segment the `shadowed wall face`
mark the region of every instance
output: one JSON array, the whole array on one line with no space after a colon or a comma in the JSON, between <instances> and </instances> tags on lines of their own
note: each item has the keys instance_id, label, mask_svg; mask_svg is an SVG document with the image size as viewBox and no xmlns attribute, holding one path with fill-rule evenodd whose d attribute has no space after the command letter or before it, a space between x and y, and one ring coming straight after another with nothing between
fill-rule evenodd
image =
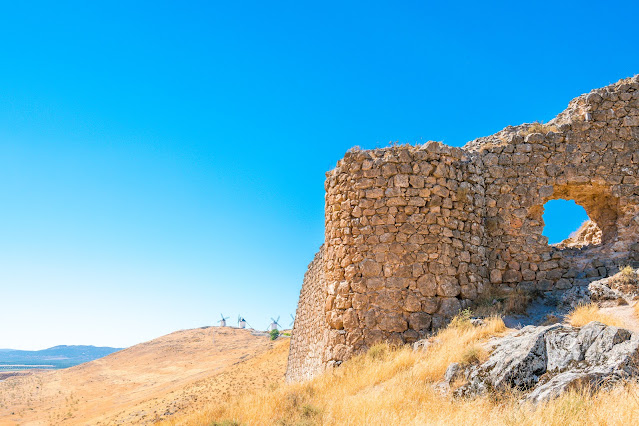
<instances>
[{"instance_id":1,"label":"shadowed wall face","mask_svg":"<svg viewBox=\"0 0 639 426\"><path fill-rule=\"evenodd\" d=\"M303 379L383 340L395 344L411 343L446 324L461 309L469 306L489 287L557 292L612 274L625 264L639 262L639 171L639 78L634 77L574 99L566 110L549 124L509 127L492 136L472 141L460 150L433 141L419 147L403 146L348 153L326 177L325 244L309 269L303 285L289 360L288 380ZM549 246L543 231L543 205L552 199L570 199L582 206L601 231L601 245L576 249ZM312 325L306 329L301 321Z\"/></svg>"},{"instance_id":2,"label":"shadowed wall face","mask_svg":"<svg viewBox=\"0 0 639 426\"><path fill-rule=\"evenodd\" d=\"M287 380L301 380L308 379L324 368L324 352L327 348L326 336L327 332L327 326L324 318L326 294L326 285L323 260L323 245L309 266L304 278L291 338L291 348L289 352L286 376Z\"/></svg>"}]
</instances>

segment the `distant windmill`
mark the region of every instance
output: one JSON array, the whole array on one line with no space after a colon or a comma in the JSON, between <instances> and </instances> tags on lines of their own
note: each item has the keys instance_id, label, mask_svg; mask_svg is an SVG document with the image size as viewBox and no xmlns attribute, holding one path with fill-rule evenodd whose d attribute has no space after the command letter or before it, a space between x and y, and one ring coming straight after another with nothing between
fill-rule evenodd
<instances>
[{"instance_id":1,"label":"distant windmill","mask_svg":"<svg viewBox=\"0 0 639 426\"><path fill-rule=\"evenodd\" d=\"M238 327L244 329L246 326L246 320L240 315L238 315Z\"/></svg>"},{"instance_id":2,"label":"distant windmill","mask_svg":"<svg viewBox=\"0 0 639 426\"><path fill-rule=\"evenodd\" d=\"M219 320L220 326L221 327L225 327L226 325L226 320L230 317L224 317L222 313L221 316L221 320Z\"/></svg>"},{"instance_id":3,"label":"distant windmill","mask_svg":"<svg viewBox=\"0 0 639 426\"><path fill-rule=\"evenodd\" d=\"M291 314L290 315L292 319L291 323L288 325L292 327L294 324L295 320L295 316Z\"/></svg>"},{"instance_id":4,"label":"distant windmill","mask_svg":"<svg viewBox=\"0 0 639 426\"><path fill-rule=\"evenodd\" d=\"M277 319L278 320L271 318L272 322L269 327L269 331L275 330L281 327L278 322L280 319L279 315Z\"/></svg>"}]
</instances>

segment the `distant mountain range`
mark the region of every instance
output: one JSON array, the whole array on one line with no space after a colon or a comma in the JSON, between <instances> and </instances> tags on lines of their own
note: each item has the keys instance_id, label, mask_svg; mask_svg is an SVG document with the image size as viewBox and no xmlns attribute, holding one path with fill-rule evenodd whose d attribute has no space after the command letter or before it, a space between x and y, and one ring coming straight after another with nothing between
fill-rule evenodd
<instances>
[{"instance_id":1,"label":"distant mountain range","mask_svg":"<svg viewBox=\"0 0 639 426\"><path fill-rule=\"evenodd\" d=\"M122 348L101 347L78 345L66 346L68 345L61 345L46 349L37 351L30 351L6 349L0 349L0 365L11 365L15 364L24 365L51 365L55 368L65 368L98 359L120 350Z\"/></svg>"}]
</instances>

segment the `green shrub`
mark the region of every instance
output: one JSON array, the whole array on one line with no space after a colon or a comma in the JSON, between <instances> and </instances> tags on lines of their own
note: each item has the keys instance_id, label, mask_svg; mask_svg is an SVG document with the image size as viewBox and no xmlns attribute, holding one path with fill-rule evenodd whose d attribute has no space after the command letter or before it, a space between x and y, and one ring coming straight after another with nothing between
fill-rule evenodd
<instances>
[{"instance_id":1,"label":"green shrub","mask_svg":"<svg viewBox=\"0 0 639 426\"><path fill-rule=\"evenodd\" d=\"M274 329L269 332L270 338L271 340L275 340L279 337L280 333L279 330L275 329Z\"/></svg>"}]
</instances>

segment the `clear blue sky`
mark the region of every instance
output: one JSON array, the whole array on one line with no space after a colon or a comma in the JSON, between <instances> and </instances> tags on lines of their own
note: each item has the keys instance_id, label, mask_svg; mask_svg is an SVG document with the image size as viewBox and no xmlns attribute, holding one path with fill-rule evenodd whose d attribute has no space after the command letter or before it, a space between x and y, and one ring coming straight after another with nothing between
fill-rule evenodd
<instances>
[{"instance_id":1,"label":"clear blue sky","mask_svg":"<svg viewBox=\"0 0 639 426\"><path fill-rule=\"evenodd\" d=\"M639 35L633 21L639 14L638 2L455 2L316 2L312 5L295 2L5 2L0 18L0 347L35 349L61 344L130 345L179 329L214 324L221 312L234 318L240 313L256 328L266 328L270 316L282 315L284 326L294 311L304 271L323 240L324 175L350 147L376 148L394 141L417 143L433 139L457 146L511 124L552 119L575 96L639 72ZM579 225L565 210L554 216L572 221L567 234Z\"/></svg>"}]
</instances>

